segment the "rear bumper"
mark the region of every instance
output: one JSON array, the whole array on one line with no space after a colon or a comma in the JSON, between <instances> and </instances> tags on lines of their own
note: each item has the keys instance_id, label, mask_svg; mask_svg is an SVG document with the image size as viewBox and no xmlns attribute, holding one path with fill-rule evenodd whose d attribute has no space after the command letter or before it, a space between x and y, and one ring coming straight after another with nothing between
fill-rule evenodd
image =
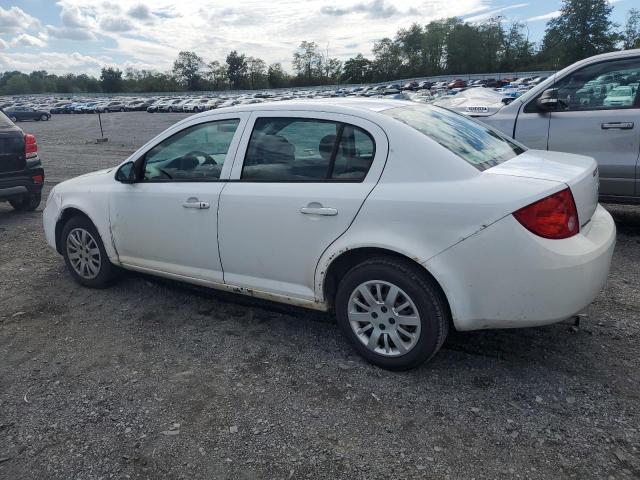
<instances>
[{"instance_id":1,"label":"rear bumper","mask_svg":"<svg viewBox=\"0 0 640 480\"><path fill-rule=\"evenodd\" d=\"M20 172L8 174L0 174L0 200L6 200L19 197L26 195L33 195L40 194L43 187L43 183L37 185L33 181L33 176L42 176L44 182L44 170L40 167L35 167Z\"/></svg>"},{"instance_id":2,"label":"rear bumper","mask_svg":"<svg viewBox=\"0 0 640 480\"><path fill-rule=\"evenodd\" d=\"M426 262L425 266L441 284L450 303L454 324L458 330L531 327L553 323L567 319L584 310L605 286L615 245L616 229L611 215L599 204L591 220L578 235L565 240L551 240L538 237L525 229L510 215Z\"/></svg>"}]
</instances>

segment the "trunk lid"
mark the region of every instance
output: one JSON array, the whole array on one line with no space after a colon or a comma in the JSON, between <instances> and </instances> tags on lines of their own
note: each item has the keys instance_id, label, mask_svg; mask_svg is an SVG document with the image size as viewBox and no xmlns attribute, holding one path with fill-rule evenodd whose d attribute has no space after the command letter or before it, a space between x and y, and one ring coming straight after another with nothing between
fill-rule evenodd
<instances>
[{"instance_id":1,"label":"trunk lid","mask_svg":"<svg viewBox=\"0 0 640 480\"><path fill-rule=\"evenodd\" d=\"M570 189L576 204L580 226L585 226L590 220L597 207L599 191L599 175L597 163L593 158L584 156L565 153L533 150L529 150L513 158L484 172L488 174L506 175L519 177L534 178L559 182L567 185Z\"/></svg>"}]
</instances>

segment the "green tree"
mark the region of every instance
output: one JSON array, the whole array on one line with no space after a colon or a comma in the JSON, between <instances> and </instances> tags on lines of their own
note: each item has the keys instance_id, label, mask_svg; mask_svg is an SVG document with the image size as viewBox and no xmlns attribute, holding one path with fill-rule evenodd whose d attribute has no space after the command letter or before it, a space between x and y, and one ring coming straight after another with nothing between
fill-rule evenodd
<instances>
[{"instance_id":1,"label":"green tree","mask_svg":"<svg viewBox=\"0 0 640 480\"><path fill-rule=\"evenodd\" d=\"M267 88L266 63L261 59L253 57L247 57L247 69L249 81L249 89L263 88Z\"/></svg>"},{"instance_id":2,"label":"green tree","mask_svg":"<svg viewBox=\"0 0 640 480\"><path fill-rule=\"evenodd\" d=\"M614 50L619 37L615 30L616 25L611 22L610 17L613 8L607 0L563 0L559 16L549 21L543 38L541 55L548 65L558 68L594 55Z\"/></svg>"},{"instance_id":3,"label":"green tree","mask_svg":"<svg viewBox=\"0 0 640 480\"><path fill-rule=\"evenodd\" d=\"M185 51L181 51L178 56L173 65L173 72L177 79L186 86L187 89L192 91L201 89L201 80L202 80L200 72L204 62L202 58L193 52Z\"/></svg>"},{"instance_id":4,"label":"green tree","mask_svg":"<svg viewBox=\"0 0 640 480\"><path fill-rule=\"evenodd\" d=\"M222 64L218 61L211 61L207 66L206 78L210 83L214 90L226 90L229 86L229 81L226 63Z\"/></svg>"},{"instance_id":5,"label":"green tree","mask_svg":"<svg viewBox=\"0 0 640 480\"><path fill-rule=\"evenodd\" d=\"M122 92L123 86L122 71L118 69L110 67L103 67L101 71L101 75L100 79L102 91L110 93L115 93ZM72 78L62 79L58 87L65 89L58 91L69 92L73 91L74 83Z\"/></svg>"},{"instance_id":6,"label":"green tree","mask_svg":"<svg viewBox=\"0 0 640 480\"><path fill-rule=\"evenodd\" d=\"M627 18L623 34L623 48L626 49L640 48L640 10L632 7L627 14Z\"/></svg>"},{"instance_id":7,"label":"green tree","mask_svg":"<svg viewBox=\"0 0 640 480\"><path fill-rule=\"evenodd\" d=\"M392 40L388 38L384 38L374 43L373 49L374 59L373 65L374 80L387 80L399 77L402 65L401 52L400 47Z\"/></svg>"},{"instance_id":8,"label":"green tree","mask_svg":"<svg viewBox=\"0 0 640 480\"><path fill-rule=\"evenodd\" d=\"M513 22L503 36L503 44L500 65L500 69L504 71L514 71L520 69L526 68L532 65L534 61L534 46L522 32L526 27L525 23L517 22Z\"/></svg>"},{"instance_id":9,"label":"green tree","mask_svg":"<svg viewBox=\"0 0 640 480\"><path fill-rule=\"evenodd\" d=\"M408 76L417 76L425 73L425 54L423 48L425 46L424 37L425 33L422 27L415 23L406 29L401 29L396 33L395 41L401 54L402 64L402 74Z\"/></svg>"},{"instance_id":10,"label":"green tree","mask_svg":"<svg viewBox=\"0 0 640 480\"><path fill-rule=\"evenodd\" d=\"M268 82L269 86L273 88L278 88L283 87L287 84L288 80L287 76L282 67L281 63L274 63L269 66L267 74Z\"/></svg>"},{"instance_id":11,"label":"green tree","mask_svg":"<svg viewBox=\"0 0 640 480\"><path fill-rule=\"evenodd\" d=\"M360 53L358 53L355 57L348 59L344 64L342 75L343 80L347 83L364 83L370 81L372 70L372 62Z\"/></svg>"},{"instance_id":12,"label":"green tree","mask_svg":"<svg viewBox=\"0 0 640 480\"><path fill-rule=\"evenodd\" d=\"M292 62L298 76L304 78L307 83L309 84L313 83L314 78L319 77L322 67L323 58L315 42L302 41L299 47L294 53Z\"/></svg>"},{"instance_id":13,"label":"green tree","mask_svg":"<svg viewBox=\"0 0 640 480\"><path fill-rule=\"evenodd\" d=\"M341 77L343 65L339 59L335 58L327 58L323 60L322 68L325 79L327 84L334 84L339 82Z\"/></svg>"},{"instance_id":14,"label":"green tree","mask_svg":"<svg viewBox=\"0 0 640 480\"><path fill-rule=\"evenodd\" d=\"M233 88L238 89L244 85L246 78L248 67L245 55L241 55L235 50L229 53L226 58L227 68L227 74Z\"/></svg>"}]
</instances>

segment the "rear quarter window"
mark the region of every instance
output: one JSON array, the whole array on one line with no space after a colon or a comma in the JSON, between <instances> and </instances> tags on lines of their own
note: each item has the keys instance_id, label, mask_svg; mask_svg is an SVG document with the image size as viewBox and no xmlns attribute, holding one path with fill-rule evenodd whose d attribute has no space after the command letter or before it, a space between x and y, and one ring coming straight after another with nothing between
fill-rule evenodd
<instances>
[{"instance_id":1,"label":"rear quarter window","mask_svg":"<svg viewBox=\"0 0 640 480\"><path fill-rule=\"evenodd\" d=\"M15 126L3 111L0 110L0 128L8 128L13 127Z\"/></svg>"},{"instance_id":2,"label":"rear quarter window","mask_svg":"<svg viewBox=\"0 0 640 480\"><path fill-rule=\"evenodd\" d=\"M481 123L440 107L430 106L410 106L390 109L382 112L426 135L477 169L482 171L502 163L524 152L526 148L522 145Z\"/></svg>"}]
</instances>

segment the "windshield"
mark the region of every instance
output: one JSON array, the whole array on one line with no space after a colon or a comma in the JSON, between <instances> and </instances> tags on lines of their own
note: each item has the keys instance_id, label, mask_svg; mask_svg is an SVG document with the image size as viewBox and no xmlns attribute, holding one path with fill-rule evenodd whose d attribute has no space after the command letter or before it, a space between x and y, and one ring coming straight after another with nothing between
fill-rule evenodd
<instances>
[{"instance_id":1,"label":"windshield","mask_svg":"<svg viewBox=\"0 0 640 480\"><path fill-rule=\"evenodd\" d=\"M433 106L423 106L422 105L390 109L382 112L404 123L429 137L476 168L482 171L506 161L524 152L526 148L518 143L481 123L445 109Z\"/></svg>"}]
</instances>

